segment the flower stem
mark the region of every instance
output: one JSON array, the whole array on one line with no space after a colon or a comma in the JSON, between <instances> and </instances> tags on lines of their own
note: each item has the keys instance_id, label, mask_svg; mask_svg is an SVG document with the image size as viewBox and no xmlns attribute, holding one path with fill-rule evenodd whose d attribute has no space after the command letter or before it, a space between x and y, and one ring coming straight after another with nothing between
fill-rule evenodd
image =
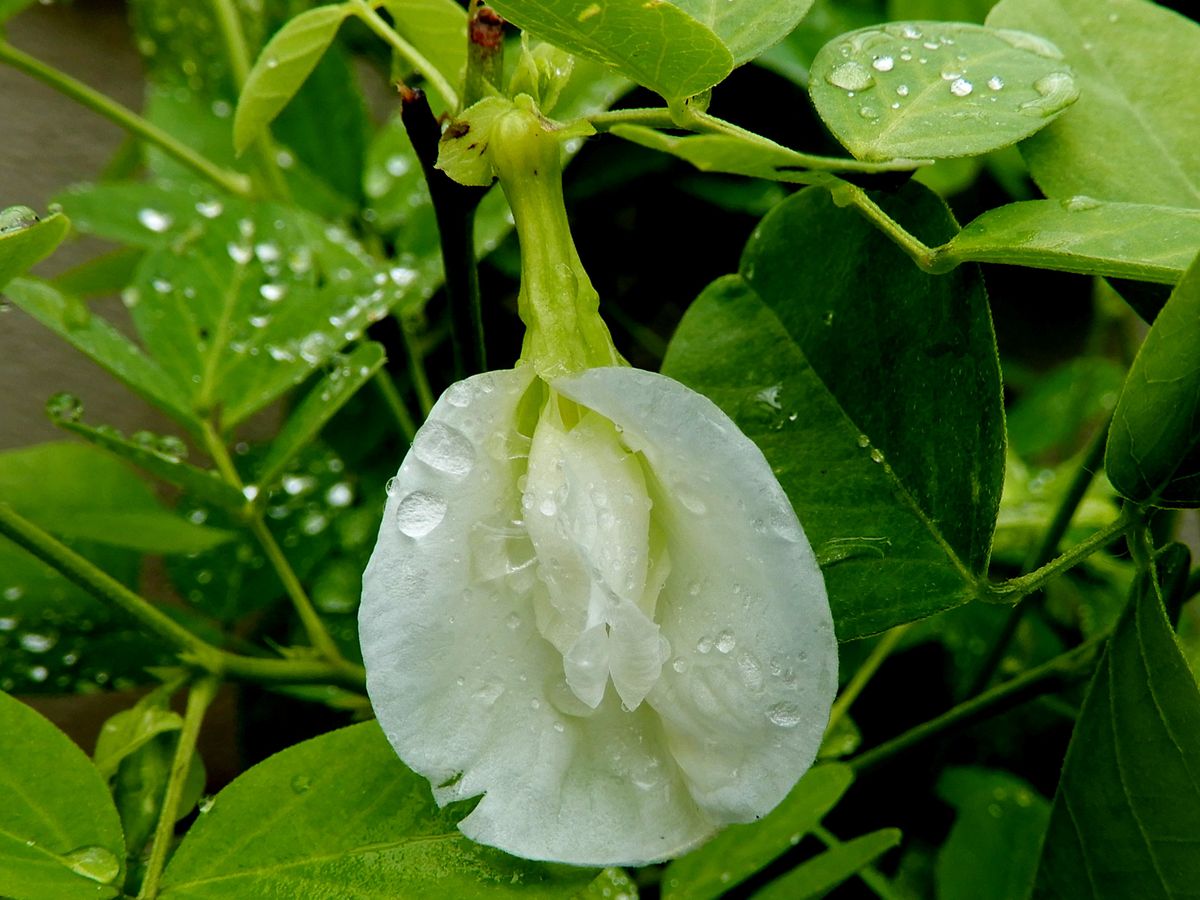
<instances>
[{"instance_id":1,"label":"flower stem","mask_svg":"<svg viewBox=\"0 0 1200 900\"><path fill-rule=\"evenodd\" d=\"M290 563L265 523L261 510L256 505L250 509L248 525L276 572L297 613L314 649L334 665L344 664L343 657L309 598ZM218 471L229 485L240 492L244 492L245 486L232 461L224 444L211 422L205 420L202 425L205 448L214 461Z\"/></svg>"},{"instance_id":2,"label":"flower stem","mask_svg":"<svg viewBox=\"0 0 1200 900\"><path fill-rule=\"evenodd\" d=\"M408 363L409 373L423 418L429 416L434 404L434 399L425 366L424 355L410 320L400 315L400 326Z\"/></svg>"},{"instance_id":3,"label":"flower stem","mask_svg":"<svg viewBox=\"0 0 1200 900\"><path fill-rule=\"evenodd\" d=\"M354 14L370 29L387 43L417 71L442 97L448 109L456 111L459 107L459 99L457 93L442 73L423 55L413 46L402 38L384 19L380 17L366 0L352 0Z\"/></svg>"},{"instance_id":4,"label":"flower stem","mask_svg":"<svg viewBox=\"0 0 1200 900\"><path fill-rule=\"evenodd\" d=\"M215 695L220 683L216 677L204 676L197 680L189 692L183 722L153 840L144 879L138 896L139 900L153 900L158 894L159 885L172 839L180 801L187 775L195 750L196 743L204 716Z\"/></svg>"},{"instance_id":5,"label":"flower stem","mask_svg":"<svg viewBox=\"0 0 1200 900\"><path fill-rule=\"evenodd\" d=\"M862 772L929 741L1006 711L1039 696L1058 691L1089 676L1096 660L1107 639L1107 635L1101 635L1022 674L956 706L942 715L915 727L899 736L848 760L848 764L857 772Z\"/></svg>"},{"instance_id":6,"label":"flower stem","mask_svg":"<svg viewBox=\"0 0 1200 900\"><path fill-rule=\"evenodd\" d=\"M911 626L911 622L892 628L881 637L867 658L851 678L832 706L826 732L830 734Z\"/></svg>"},{"instance_id":7,"label":"flower stem","mask_svg":"<svg viewBox=\"0 0 1200 900\"><path fill-rule=\"evenodd\" d=\"M52 88L111 121L128 132L158 147L165 153L231 194L247 197L252 195L252 185L245 175L220 167L173 136L121 104L5 42L0 40L0 61L8 64Z\"/></svg>"},{"instance_id":8,"label":"flower stem","mask_svg":"<svg viewBox=\"0 0 1200 900\"><path fill-rule=\"evenodd\" d=\"M504 20L489 6L479 6L472 10L468 23L467 66L463 102L464 107L470 106L493 91L501 92L503 84L504 52L503 42L504 32Z\"/></svg>"}]
</instances>

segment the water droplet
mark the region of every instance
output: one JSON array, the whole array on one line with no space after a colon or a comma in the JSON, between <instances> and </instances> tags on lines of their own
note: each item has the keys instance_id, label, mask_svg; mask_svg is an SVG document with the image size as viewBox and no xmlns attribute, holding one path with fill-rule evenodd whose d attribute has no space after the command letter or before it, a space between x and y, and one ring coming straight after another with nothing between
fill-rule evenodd
<instances>
[{"instance_id":1,"label":"water droplet","mask_svg":"<svg viewBox=\"0 0 1200 900\"><path fill-rule=\"evenodd\" d=\"M257 497L259 493L259 489L256 485L250 484L252 485L246 485L242 490L243 495L247 501L253 502Z\"/></svg>"},{"instance_id":2,"label":"water droplet","mask_svg":"<svg viewBox=\"0 0 1200 900\"><path fill-rule=\"evenodd\" d=\"M285 296L287 289L285 285L273 283L265 283L259 289L259 293L267 302L272 303L278 302Z\"/></svg>"},{"instance_id":3,"label":"water droplet","mask_svg":"<svg viewBox=\"0 0 1200 900\"><path fill-rule=\"evenodd\" d=\"M923 36L921 31L913 25L909 24L902 25L901 32L902 36L910 40L915 40L919 39Z\"/></svg>"},{"instance_id":4,"label":"water droplet","mask_svg":"<svg viewBox=\"0 0 1200 900\"><path fill-rule=\"evenodd\" d=\"M4 589L2 596L3 596L4 600L14 602L22 598L24 591L22 587L18 585L13 585Z\"/></svg>"},{"instance_id":5,"label":"water droplet","mask_svg":"<svg viewBox=\"0 0 1200 900\"><path fill-rule=\"evenodd\" d=\"M68 392L58 392L50 397L47 401L45 409L49 417L55 421L72 422L78 421L82 416L84 409L82 401L76 396Z\"/></svg>"},{"instance_id":6,"label":"water droplet","mask_svg":"<svg viewBox=\"0 0 1200 900\"><path fill-rule=\"evenodd\" d=\"M57 640L55 636L33 633L26 633L21 636L19 641L22 648L31 653L44 653L51 649L55 644Z\"/></svg>"},{"instance_id":7,"label":"water droplet","mask_svg":"<svg viewBox=\"0 0 1200 900\"><path fill-rule=\"evenodd\" d=\"M950 87L951 93L959 97L965 97L971 94L973 90L973 86L971 82L961 77L953 81Z\"/></svg>"},{"instance_id":8,"label":"water droplet","mask_svg":"<svg viewBox=\"0 0 1200 900\"><path fill-rule=\"evenodd\" d=\"M472 470L475 460L475 449L469 438L459 430L436 421L429 421L417 432L412 448L414 455L423 463L433 469L457 477L464 477Z\"/></svg>"},{"instance_id":9,"label":"water droplet","mask_svg":"<svg viewBox=\"0 0 1200 900\"><path fill-rule=\"evenodd\" d=\"M858 62L852 61L847 61L833 68L826 76L826 80L833 86L849 91L860 91L871 87L874 83L874 79L870 72Z\"/></svg>"},{"instance_id":10,"label":"water droplet","mask_svg":"<svg viewBox=\"0 0 1200 900\"><path fill-rule=\"evenodd\" d=\"M423 490L418 490L409 494L399 502L395 514L396 524L401 533L413 538L419 538L428 534L442 522L447 510L447 501L440 496Z\"/></svg>"},{"instance_id":11,"label":"water droplet","mask_svg":"<svg viewBox=\"0 0 1200 900\"><path fill-rule=\"evenodd\" d=\"M677 484L675 492L676 497L684 508L694 515L701 516L705 515L708 510L707 506L703 500Z\"/></svg>"},{"instance_id":12,"label":"water droplet","mask_svg":"<svg viewBox=\"0 0 1200 900\"><path fill-rule=\"evenodd\" d=\"M994 91L1000 91L1004 86L1004 81L999 75L993 75L987 82L987 86Z\"/></svg>"},{"instance_id":13,"label":"water droplet","mask_svg":"<svg viewBox=\"0 0 1200 900\"><path fill-rule=\"evenodd\" d=\"M300 774L295 776L291 780L290 785L293 792L298 795L306 793L311 788L311 777Z\"/></svg>"},{"instance_id":14,"label":"water droplet","mask_svg":"<svg viewBox=\"0 0 1200 900\"><path fill-rule=\"evenodd\" d=\"M1076 195L1064 201L1063 205L1066 210L1073 212L1085 211L1098 208L1102 205L1102 201L1083 195Z\"/></svg>"},{"instance_id":15,"label":"water droplet","mask_svg":"<svg viewBox=\"0 0 1200 900\"><path fill-rule=\"evenodd\" d=\"M397 491L397 477L390 477L385 485L385 493L389 498L395 495Z\"/></svg>"},{"instance_id":16,"label":"water droplet","mask_svg":"<svg viewBox=\"0 0 1200 900\"><path fill-rule=\"evenodd\" d=\"M269 69L274 69L278 67L279 61L277 57L271 56L266 59L266 67Z\"/></svg>"},{"instance_id":17,"label":"water droplet","mask_svg":"<svg viewBox=\"0 0 1200 900\"><path fill-rule=\"evenodd\" d=\"M873 107L864 105L859 110L859 116L872 122L878 120L880 115L877 109Z\"/></svg>"},{"instance_id":18,"label":"water droplet","mask_svg":"<svg viewBox=\"0 0 1200 900\"><path fill-rule=\"evenodd\" d=\"M350 505L353 500L353 491L350 485L344 482L340 482L333 485L326 491L325 498L328 505L335 508L343 508Z\"/></svg>"},{"instance_id":19,"label":"water droplet","mask_svg":"<svg viewBox=\"0 0 1200 900\"><path fill-rule=\"evenodd\" d=\"M688 667L688 662L681 657L677 657L672 663L672 667L674 671L681 674L687 671Z\"/></svg>"},{"instance_id":20,"label":"water droplet","mask_svg":"<svg viewBox=\"0 0 1200 900\"><path fill-rule=\"evenodd\" d=\"M1046 75L1036 81L1033 86L1040 96L1034 100L1019 105L1019 111L1026 114L1047 117L1057 112L1075 100L1079 94L1071 74L1064 72L1054 72Z\"/></svg>"},{"instance_id":21,"label":"water droplet","mask_svg":"<svg viewBox=\"0 0 1200 900\"><path fill-rule=\"evenodd\" d=\"M311 365L315 365L321 362L334 348L332 339L325 332L312 332L300 341L299 348L299 353L302 358Z\"/></svg>"},{"instance_id":22,"label":"water droplet","mask_svg":"<svg viewBox=\"0 0 1200 900\"><path fill-rule=\"evenodd\" d=\"M702 654L707 654L713 649L714 643L713 639L707 635L700 638L697 643L696 648L697 651Z\"/></svg>"},{"instance_id":23,"label":"water droplet","mask_svg":"<svg viewBox=\"0 0 1200 900\"><path fill-rule=\"evenodd\" d=\"M736 646L736 639L730 630L723 630L717 637L715 645L717 650L723 654L729 654Z\"/></svg>"},{"instance_id":24,"label":"water droplet","mask_svg":"<svg viewBox=\"0 0 1200 900\"><path fill-rule=\"evenodd\" d=\"M768 720L778 727L789 728L795 727L801 720L800 710L795 705L785 702L779 702L770 707L767 714Z\"/></svg>"},{"instance_id":25,"label":"water droplet","mask_svg":"<svg viewBox=\"0 0 1200 900\"><path fill-rule=\"evenodd\" d=\"M882 463L884 460L884 454L877 448L872 448L870 452L870 457L873 462L878 463Z\"/></svg>"},{"instance_id":26,"label":"water droplet","mask_svg":"<svg viewBox=\"0 0 1200 900\"><path fill-rule=\"evenodd\" d=\"M521 624L521 619L515 612L508 615L505 620L506 627L507 627L511 630L517 630Z\"/></svg>"},{"instance_id":27,"label":"water droplet","mask_svg":"<svg viewBox=\"0 0 1200 900\"><path fill-rule=\"evenodd\" d=\"M896 94L901 97L907 97L909 93L909 86L906 84L901 84L896 87Z\"/></svg>"},{"instance_id":28,"label":"water droplet","mask_svg":"<svg viewBox=\"0 0 1200 900\"><path fill-rule=\"evenodd\" d=\"M138 211L137 216L139 222L142 226L155 233L162 233L169 229L173 223L173 217L166 213L150 208L144 208Z\"/></svg>"},{"instance_id":29,"label":"water droplet","mask_svg":"<svg viewBox=\"0 0 1200 900\"><path fill-rule=\"evenodd\" d=\"M418 278L418 272L414 269L398 266L389 269L389 276L393 282L397 287L404 288L412 284Z\"/></svg>"},{"instance_id":30,"label":"water droplet","mask_svg":"<svg viewBox=\"0 0 1200 900\"><path fill-rule=\"evenodd\" d=\"M229 256L237 265L245 265L249 263L253 257L253 249L248 245L243 245L232 242L229 242L226 249Z\"/></svg>"},{"instance_id":31,"label":"water droplet","mask_svg":"<svg viewBox=\"0 0 1200 900\"><path fill-rule=\"evenodd\" d=\"M872 63L872 67L879 72L890 72L894 67L895 62L893 57L889 56L881 56L874 59Z\"/></svg>"},{"instance_id":32,"label":"water droplet","mask_svg":"<svg viewBox=\"0 0 1200 900\"><path fill-rule=\"evenodd\" d=\"M72 851L60 857L64 865L77 874L90 880L103 884L111 884L120 873L120 861L111 851L99 846L85 846Z\"/></svg>"},{"instance_id":33,"label":"water droplet","mask_svg":"<svg viewBox=\"0 0 1200 900\"><path fill-rule=\"evenodd\" d=\"M220 215L223 211L223 206L221 202L217 200L196 202L195 207L196 212L205 218L212 219Z\"/></svg>"}]
</instances>

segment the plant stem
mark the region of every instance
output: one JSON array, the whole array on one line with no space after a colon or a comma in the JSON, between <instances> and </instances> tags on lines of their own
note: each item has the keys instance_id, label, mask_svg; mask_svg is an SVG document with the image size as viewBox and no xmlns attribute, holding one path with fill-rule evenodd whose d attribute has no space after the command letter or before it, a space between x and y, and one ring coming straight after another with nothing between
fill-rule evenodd
<instances>
[{"instance_id":1,"label":"plant stem","mask_svg":"<svg viewBox=\"0 0 1200 900\"><path fill-rule=\"evenodd\" d=\"M938 249L930 247L905 229L889 215L861 188L847 182L841 182L831 189L834 199L839 205L852 205L866 218L903 250L924 271L938 275L948 270L947 266L939 265Z\"/></svg>"},{"instance_id":2,"label":"plant stem","mask_svg":"<svg viewBox=\"0 0 1200 900\"><path fill-rule=\"evenodd\" d=\"M674 121L668 108L634 108L602 111L588 116L587 121L598 131L608 131L613 125L624 124L632 124L655 128L671 129L678 127Z\"/></svg>"},{"instance_id":3,"label":"plant stem","mask_svg":"<svg viewBox=\"0 0 1200 900\"><path fill-rule=\"evenodd\" d=\"M378 15L369 3L364 0L351 0L355 15L414 67L429 84L433 86L441 96L450 110L458 110L459 100L457 93L440 71L414 47L406 41L383 19Z\"/></svg>"},{"instance_id":4,"label":"plant stem","mask_svg":"<svg viewBox=\"0 0 1200 900\"><path fill-rule=\"evenodd\" d=\"M413 441L416 431L416 425L393 380L387 371L382 369L373 375L373 382L383 398L385 404L393 416L401 433L410 445Z\"/></svg>"},{"instance_id":5,"label":"plant stem","mask_svg":"<svg viewBox=\"0 0 1200 900\"><path fill-rule=\"evenodd\" d=\"M493 92L500 92L503 84L504 52L503 44L504 30L504 20L489 6L480 6L472 10L468 23L467 64L463 103L464 107L468 107Z\"/></svg>"},{"instance_id":6,"label":"plant stem","mask_svg":"<svg viewBox=\"0 0 1200 900\"><path fill-rule=\"evenodd\" d=\"M873 865L869 864L855 873L871 890L875 895L883 900L899 900L899 896L886 877L881 874ZM818 824L813 830L813 834L828 848L832 849L845 843L823 826Z\"/></svg>"},{"instance_id":7,"label":"plant stem","mask_svg":"<svg viewBox=\"0 0 1200 900\"><path fill-rule=\"evenodd\" d=\"M444 272L444 284L449 308L457 374L458 379L487 370L478 269L474 244L475 211L486 190L458 184L436 167L442 131L423 91L401 87L402 121L423 171L436 217Z\"/></svg>"},{"instance_id":8,"label":"plant stem","mask_svg":"<svg viewBox=\"0 0 1200 900\"><path fill-rule=\"evenodd\" d=\"M1102 462L1107 439L1110 416L1093 436L1087 447L1057 508L1039 543L1033 550L1023 568L1026 573L1039 569L1052 560ZM1018 602L1010 611L965 696L974 696L987 687L994 675L1029 606L1029 602Z\"/></svg>"},{"instance_id":9,"label":"plant stem","mask_svg":"<svg viewBox=\"0 0 1200 900\"><path fill-rule=\"evenodd\" d=\"M424 355L413 332L409 321L401 314L400 319L401 331L405 347L410 377L416 394L423 418L428 417L434 405L434 399L424 364Z\"/></svg>"},{"instance_id":10,"label":"plant stem","mask_svg":"<svg viewBox=\"0 0 1200 900\"><path fill-rule=\"evenodd\" d=\"M1095 661L1108 638L1103 634L1047 662L956 706L947 712L906 732L895 738L848 760L848 764L857 772L861 772L928 741L1008 710L1038 696L1060 690L1090 675Z\"/></svg>"},{"instance_id":11,"label":"plant stem","mask_svg":"<svg viewBox=\"0 0 1200 900\"><path fill-rule=\"evenodd\" d=\"M160 128L121 104L5 42L0 41L0 62L4 62L47 85L111 121L128 132L158 147L165 153L229 193L245 197L252 196L251 182L245 175L222 168Z\"/></svg>"},{"instance_id":12,"label":"plant stem","mask_svg":"<svg viewBox=\"0 0 1200 900\"><path fill-rule=\"evenodd\" d=\"M83 557L19 514L8 505L0 502L0 533L99 599L121 610L140 624L150 633L157 636L180 652L187 660L211 672L221 671L220 652L166 615L153 605Z\"/></svg>"},{"instance_id":13,"label":"plant stem","mask_svg":"<svg viewBox=\"0 0 1200 900\"><path fill-rule=\"evenodd\" d=\"M139 900L153 900L158 894L159 885L172 839L179 805L187 775L195 750L196 743L204 716L215 695L220 683L216 677L206 676L200 678L189 691L183 722L154 836L143 882L138 896Z\"/></svg>"},{"instance_id":14,"label":"plant stem","mask_svg":"<svg viewBox=\"0 0 1200 900\"><path fill-rule=\"evenodd\" d=\"M911 626L911 622L892 628L881 637L867 658L852 677L832 706L826 733L830 733L840 721L865 687Z\"/></svg>"},{"instance_id":15,"label":"plant stem","mask_svg":"<svg viewBox=\"0 0 1200 900\"><path fill-rule=\"evenodd\" d=\"M250 656L221 652L221 669L229 678L259 684L322 684L335 685L362 692L365 686L365 670L360 666L348 662L336 663L312 659L279 659Z\"/></svg>"},{"instance_id":16,"label":"plant stem","mask_svg":"<svg viewBox=\"0 0 1200 900\"><path fill-rule=\"evenodd\" d=\"M335 665L345 664L341 653L307 595L293 568L266 525L260 508L252 505L248 518L248 526L270 561L285 589L315 650ZM205 448L214 461L218 471L229 485L240 492L246 493L244 484L222 440L210 421L206 420L201 424Z\"/></svg>"},{"instance_id":17,"label":"plant stem","mask_svg":"<svg viewBox=\"0 0 1200 900\"><path fill-rule=\"evenodd\" d=\"M1075 545L1054 560L1025 575L996 584L986 583L981 585L979 598L988 602L1015 603L1023 597L1038 590L1046 583L1069 570L1122 535L1139 515L1127 506L1113 522L1095 532L1083 541Z\"/></svg>"}]
</instances>

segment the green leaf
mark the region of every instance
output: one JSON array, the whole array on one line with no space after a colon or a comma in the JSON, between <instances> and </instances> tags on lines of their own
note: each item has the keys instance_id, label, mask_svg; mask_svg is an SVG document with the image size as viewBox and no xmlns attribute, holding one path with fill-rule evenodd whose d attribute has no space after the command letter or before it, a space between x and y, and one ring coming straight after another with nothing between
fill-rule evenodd
<instances>
[{"instance_id":1,"label":"green leaf","mask_svg":"<svg viewBox=\"0 0 1200 900\"><path fill-rule=\"evenodd\" d=\"M908 160L898 160L879 163L866 163L856 160L817 156L798 152L763 138L755 139L730 135L700 135L678 136L665 134L643 126L623 124L610 128L612 133L636 144L673 155L690 163L702 171L727 173L784 182L804 184L827 184L835 182L829 173L907 171L920 163Z\"/></svg>"},{"instance_id":2,"label":"green leaf","mask_svg":"<svg viewBox=\"0 0 1200 900\"><path fill-rule=\"evenodd\" d=\"M1119 494L1137 502L1152 502L1167 506L1200 505L1200 459L1195 458L1200 445L1200 256L1196 257L1156 318L1129 371L1113 418L1106 454L1106 473Z\"/></svg>"},{"instance_id":3,"label":"green leaf","mask_svg":"<svg viewBox=\"0 0 1200 900\"><path fill-rule=\"evenodd\" d=\"M143 850L158 821L178 742L177 734L159 733L120 762L112 784L113 799L120 815L127 846L127 856L131 866L142 859ZM181 819L189 815L203 794L207 772L199 755L193 753L186 775L176 819Z\"/></svg>"},{"instance_id":4,"label":"green leaf","mask_svg":"<svg viewBox=\"0 0 1200 900\"><path fill-rule=\"evenodd\" d=\"M9 695L0 694L0 792L5 798L0 807L0 872L4 873L3 893L27 900L75 900L79 898L108 898L117 896L125 848L120 823L105 783L83 752L47 720Z\"/></svg>"},{"instance_id":5,"label":"green leaf","mask_svg":"<svg viewBox=\"0 0 1200 900\"><path fill-rule=\"evenodd\" d=\"M26 8L34 4L37 0L0 0L0 24L11 18Z\"/></svg>"},{"instance_id":6,"label":"green leaf","mask_svg":"<svg viewBox=\"0 0 1200 900\"><path fill-rule=\"evenodd\" d=\"M1034 35L967 24L920 21L872 27L841 36L825 46L813 61L809 88L817 112L842 144L857 158L869 160L896 158L951 158L985 153L1014 143L1038 131L1075 101L1078 95L1071 72L1057 48Z\"/></svg>"},{"instance_id":7,"label":"green leaf","mask_svg":"<svg viewBox=\"0 0 1200 900\"><path fill-rule=\"evenodd\" d=\"M103 778L112 778L122 761L159 735L182 729L182 718L167 707L165 692L160 689L139 700L132 708L120 711L107 719L101 728L93 755L94 764Z\"/></svg>"},{"instance_id":8,"label":"green leaf","mask_svg":"<svg viewBox=\"0 0 1200 900\"><path fill-rule=\"evenodd\" d=\"M992 209L975 219L938 252L946 260L1004 263L1170 284L1176 284L1200 247L1200 209L1106 202L1076 196L1067 201L1043 200L1014 203Z\"/></svg>"},{"instance_id":9,"label":"green leaf","mask_svg":"<svg viewBox=\"0 0 1200 900\"><path fill-rule=\"evenodd\" d=\"M242 493L223 481L215 470L202 469L186 462L181 458L178 439L170 437L160 438L145 432L139 432L132 438L126 438L118 430L105 426L94 427L68 418L56 419L58 426L115 455L132 463L160 480L184 489L189 495L232 511L241 510L247 502Z\"/></svg>"},{"instance_id":10,"label":"green leaf","mask_svg":"<svg viewBox=\"0 0 1200 900\"><path fill-rule=\"evenodd\" d=\"M1180 898L1193 895L1200 878L1200 692L1183 658L1155 590L1136 591L1115 630L1093 678L1067 752L1043 848L1033 898Z\"/></svg>"},{"instance_id":11,"label":"green leaf","mask_svg":"<svg viewBox=\"0 0 1200 900\"><path fill-rule=\"evenodd\" d=\"M54 534L152 553L192 553L208 550L232 538L230 533L193 524L162 508L153 491L122 464L107 454L84 444L52 443L0 453L0 497L17 511Z\"/></svg>"},{"instance_id":12,"label":"green leaf","mask_svg":"<svg viewBox=\"0 0 1200 900\"><path fill-rule=\"evenodd\" d=\"M492 130L498 122L514 110L512 101L504 97L485 97L457 116L452 126L444 132L439 144L437 168L462 185L485 187L491 185L495 178L494 168L486 151L491 141Z\"/></svg>"},{"instance_id":13,"label":"green leaf","mask_svg":"<svg viewBox=\"0 0 1200 900\"><path fill-rule=\"evenodd\" d=\"M313 896L326 895L334 884L342 895L378 899L415 896L569 898L584 889L595 876L595 870L553 866L517 859L468 840L456 831L455 824L466 813L461 804L439 810L433 802L427 782L404 768L375 722L348 727L289 748L248 771L220 793L182 841L163 878L162 900L201 900L262 895Z\"/></svg>"},{"instance_id":14,"label":"green leaf","mask_svg":"<svg viewBox=\"0 0 1200 900\"><path fill-rule=\"evenodd\" d=\"M1042 838L1050 816L1050 804L1024 781L1007 773L979 768L951 768L944 771L937 785L938 795L956 809L957 815L949 835L938 853L936 872L938 900L1026 900L1033 882Z\"/></svg>"},{"instance_id":15,"label":"green leaf","mask_svg":"<svg viewBox=\"0 0 1200 900\"><path fill-rule=\"evenodd\" d=\"M719 897L789 850L816 827L825 814L833 808L850 786L854 775L848 766L832 763L817 766L805 774L779 806L758 822L730 826L705 845L670 863L663 876L663 900L708 900Z\"/></svg>"},{"instance_id":16,"label":"green leaf","mask_svg":"<svg viewBox=\"0 0 1200 900\"><path fill-rule=\"evenodd\" d=\"M141 252L133 248L123 248L90 259L54 278L52 283L60 292L82 298L119 293L130 281L141 257Z\"/></svg>"},{"instance_id":17,"label":"green leaf","mask_svg":"<svg viewBox=\"0 0 1200 900\"><path fill-rule=\"evenodd\" d=\"M671 0L678 6L717 35L732 54L735 66L745 63L780 41L795 28L812 7L814 0L749 0L731 3L726 0Z\"/></svg>"},{"instance_id":18,"label":"green leaf","mask_svg":"<svg viewBox=\"0 0 1200 900\"><path fill-rule=\"evenodd\" d=\"M576 896L575 900L609 900L613 898L617 900L638 900L639 894L636 884L623 869L615 868L608 868L603 870L587 888Z\"/></svg>"},{"instance_id":19,"label":"green leaf","mask_svg":"<svg viewBox=\"0 0 1200 900\"><path fill-rule=\"evenodd\" d=\"M322 428L337 412L385 363L385 353L382 345L367 341L343 359L335 359L333 367L312 389L292 412L274 440L266 457L259 466L256 482L259 486L272 484L302 448L314 440Z\"/></svg>"},{"instance_id":20,"label":"green leaf","mask_svg":"<svg viewBox=\"0 0 1200 900\"><path fill-rule=\"evenodd\" d=\"M25 273L28 269L51 254L70 232L70 223L65 215L53 214L39 221L33 211L25 207L12 207L0 213L0 290L14 278Z\"/></svg>"},{"instance_id":21,"label":"green leaf","mask_svg":"<svg viewBox=\"0 0 1200 900\"><path fill-rule=\"evenodd\" d=\"M395 30L421 53L452 84L459 84L464 76L467 57L467 13L453 0L384 0L384 6L393 19Z\"/></svg>"},{"instance_id":22,"label":"green leaf","mask_svg":"<svg viewBox=\"0 0 1200 900\"><path fill-rule=\"evenodd\" d=\"M1067 57L1076 75L1082 98L1069 113L1020 146L1033 178L1047 196L1062 199L1080 195L1121 202L1200 208L1200 144L1195 140L1196 123L1200 118L1200 97L1187 73L1200 54L1200 25L1177 13L1145 0L1004 0L996 5L987 20L991 26L1030 30L1055 42Z\"/></svg>"},{"instance_id":23,"label":"green leaf","mask_svg":"<svg viewBox=\"0 0 1200 900\"><path fill-rule=\"evenodd\" d=\"M974 595L976 580L986 569L1003 475L1004 439L999 370L987 302L978 271L969 266L943 276L927 276L851 209L839 209L822 188L809 188L781 204L764 219L746 247L739 274L716 281L688 310L668 350L663 371L711 397L760 446L792 501L823 566L839 639L851 640L961 604ZM912 185L879 200L912 231L938 244L953 233L954 225L942 201L922 187Z\"/></svg>"},{"instance_id":24,"label":"green leaf","mask_svg":"<svg viewBox=\"0 0 1200 900\"><path fill-rule=\"evenodd\" d=\"M316 7L301 13L287 22L266 44L251 70L240 95L234 118L233 137L236 152L241 153L258 138L298 91L330 45L351 9L347 3Z\"/></svg>"},{"instance_id":25,"label":"green leaf","mask_svg":"<svg viewBox=\"0 0 1200 900\"><path fill-rule=\"evenodd\" d=\"M805 900L822 897L871 863L876 858L900 843L901 831L888 827L836 845L820 855L802 864L755 894L756 900Z\"/></svg>"},{"instance_id":26,"label":"green leaf","mask_svg":"<svg viewBox=\"0 0 1200 900\"><path fill-rule=\"evenodd\" d=\"M715 85L726 77L735 63L730 52L716 34L677 6L667 2L648 3L643 0L503 0L490 4L507 19L524 29L569 51L610 64L632 80L670 100L687 98Z\"/></svg>"},{"instance_id":27,"label":"green leaf","mask_svg":"<svg viewBox=\"0 0 1200 900\"><path fill-rule=\"evenodd\" d=\"M33 279L22 278L11 281L4 290L4 295L18 307L64 339L151 403L189 427L196 428L196 420L189 410L186 397L157 363L149 358L123 334L99 316L88 314L84 322L70 312L81 302L61 292L48 283Z\"/></svg>"},{"instance_id":28,"label":"green leaf","mask_svg":"<svg viewBox=\"0 0 1200 900\"><path fill-rule=\"evenodd\" d=\"M209 190L202 192L190 190L166 189L160 185L148 183L107 183L71 187L54 198L80 231L139 248L152 249L176 239L185 232L198 213L203 217L210 208L219 216L226 202Z\"/></svg>"}]
</instances>

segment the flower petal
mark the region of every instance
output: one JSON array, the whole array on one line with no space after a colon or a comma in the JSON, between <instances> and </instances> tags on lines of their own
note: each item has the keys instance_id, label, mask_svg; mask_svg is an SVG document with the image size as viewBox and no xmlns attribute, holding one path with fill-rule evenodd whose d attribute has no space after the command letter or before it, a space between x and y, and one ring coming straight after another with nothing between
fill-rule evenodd
<instances>
[{"instance_id":1,"label":"flower petal","mask_svg":"<svg viewBox=\"0 0 1200 900\"><path fill-rule=\"evenodd\" d=\"M633 368L597 368L553 382L554 390L611 420L622 432L624 444L644 455L655 524L663 530L672 568L660 595L655 617L675 655L646 699L661 718L665 739L695 801L718 823L753 820L771 810L815 759L837 685L837 647L822 576L790 504L761 452L711 401L664 376Z\"/></svg>"}]
</instances>

